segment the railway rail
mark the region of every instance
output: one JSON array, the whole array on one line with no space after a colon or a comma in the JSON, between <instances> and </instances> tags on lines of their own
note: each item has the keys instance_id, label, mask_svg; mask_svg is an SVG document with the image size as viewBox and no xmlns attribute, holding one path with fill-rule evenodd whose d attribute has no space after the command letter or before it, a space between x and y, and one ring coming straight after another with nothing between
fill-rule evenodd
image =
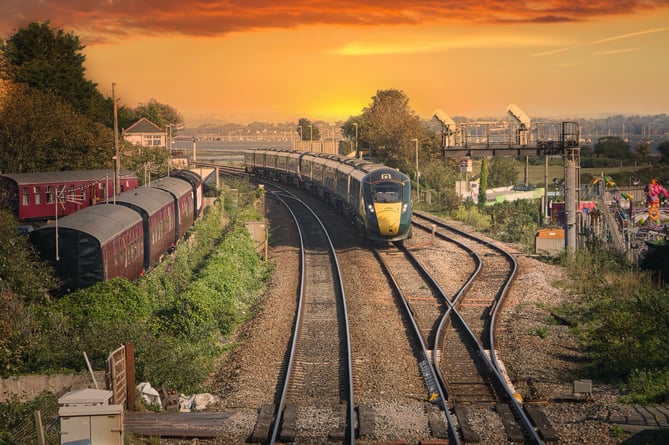
<instances>
[{"instance_id":1,"label":"railway rail","mask_svg":"<svg viewBox=\"0 0 669 445\"><path fill-rule=\"evenodd\" d=\"M273 184L268 183L268 196L281 201L289 210L299 229L301 249L301 266L298 307L288 361L283 374L284 379L277 407L265 405L261 410L254 432L254 439L262 441L264 433L272 422L273 426L270 443L315 441L321 443L330 440L340 443L355 444L355 422L350 343L345 295L335 249L325 227L316 214L305 202ZM299 428L300 418L303 422L308 418L326 418L331 427L327 437L308 436L310 432Z\"/></svg>"},{"instance_id":2,"label":"railway rail","mask_svg":"<svg viewBox=\"0 0 669 445\"><path fill-rule=\"evenodd\" d=\"M509 442L539 443L556 439L553 429L537 407L522 407L520 398L504 376L504 367L495 355L495 325L497 312L516 273L517 267L514 257L507 251L488 241L425 214L415 213L414 226L430 233L441 240L455 243L468 251L474 260L476 266L470 278L449 300L450 306L439 329L433 354L436 370L448 396L448 400L457 418L463 439L468 442L476 442L482 440L481 434L470 428L467 419L484 411L488 414L495 412Z\"/></svg>"}]
</instances>

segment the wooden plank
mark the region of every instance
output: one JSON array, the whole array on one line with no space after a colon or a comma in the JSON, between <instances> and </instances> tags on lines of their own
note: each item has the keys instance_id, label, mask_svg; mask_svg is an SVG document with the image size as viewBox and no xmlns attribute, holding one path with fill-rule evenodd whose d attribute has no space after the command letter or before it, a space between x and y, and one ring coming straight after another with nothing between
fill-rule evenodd
<instances>
[{"instance_id":1,"label":"wooden plank","mask_svg":"<svg viewBox=\"0 0 669 445\"><path fill-rule=\"evenodd\" d=\"M430 404L426 408L428 415L428 424L432 433L432 436L436 438L448 438L448 431L446 425L445 417L443 411L434 405Z\"/></svg>"},{"instance_id":2,"label":"wooden plank","mask_svg":"<svg viewBox=\"0 0 669 445\"><path fill-rule=\"evenodd\" d=\"M294 442L296 436L297 404L287 404L284 408L282 419L281 430L279 438L282 442Z\"/></svg>"},{"instance_id":3,"label":"wooden plank","mask_svg":"<svg viewBox=\"0 0 669 445\"><path fill-rule=\"evenodd\" d=\"M124 417L124 430L127 432L148 437L202 438L214 438L222 434L222 423L236 413L234 410L224 412L184 413L127 413Z\"/></svg>"},{"instance_id":4,"label":"wooden plank","mask_svg":"<svg viewBox=\"0 0 669 445\"><path fill-rule=\"evenodd\" d=\"M266 442L270 436L270 432L274 419L275 404L266 404L261 407L250 440L251 442L258 443Z\"/></svg>"},{"instance_id":5,"label":"wooden plank","mask_svg":"<svg viewBox=\"0 0 669 445\"><path fill-rule=\"evenodd\" d=\"M522 431L518 425L511 411L510 407L507 404L499 403L496 406L496 410L498 413L507 433L507 435L512 442L524 442L525 438Z\"/></svg>"},{"instance_id":6,"label":"wooden plank","mask_svg":"<svg viewBox=\"0 0 669 445\"><path fill-rule=\"evenodd\" d=\"M373 436L375 432L375 414L374 410L372 406L368 404L361 404L358 408L358 429L359 437L364 438Z\"/></svg>"},{"instance_id":7,"label":"wooden plank","mask_svg":"<svg viewBox=\"0 0 669 445\"><path fill-rule=\"evenodd\" d=\"M524 409L529 418L536 427L543 440L547 442L559 440L559 436L543 411L540 406L527 403Z\"/></svg>"},{"instance_id":8,"label":"wooden plank","mask_svg":"<svg viewBox=\"0 0 669 445\"><path fill-rule=\"evenodd\" d=\"M457 418L463 438L465 442L477 443L480 442L480 437L471 427L468 417L468 411L464 406L460 405L456 405L454 408L455 414Z\"/></svg>"}]
</instances>

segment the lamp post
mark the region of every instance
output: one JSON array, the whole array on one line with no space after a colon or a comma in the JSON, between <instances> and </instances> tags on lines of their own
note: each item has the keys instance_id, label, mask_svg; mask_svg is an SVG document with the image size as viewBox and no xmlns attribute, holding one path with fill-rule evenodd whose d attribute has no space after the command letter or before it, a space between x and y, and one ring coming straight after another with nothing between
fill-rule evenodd
<instances>
[{"instance_id":1,"label":"lamp post","mask_svg":"<svg viewBox=\"0 0 669 445\"><path fill-rule=\"evenodd\" d=\"M166 148L168 152L168 158L167 165L168 177L170 173L171 159L172 154L171 141L171 134L172 128L174 124L166 124L166 139L167 137L166 144Z\"/></svg>"},{"instance_id":2,"label":"lamp post","mask_svg":"<svg viewBox=\"0 0 669 445\"><path fill-rule=\"evenodd\" d=\"M415 151L416 173L416 177L417 197L416 202L420 202L420 176L419 167L418 146L418 138L414 138L411 140L415 142Z\"/></svg>"},{"instance_id":3,"label":"lamp post","mask_svg":"<svg viewBox=\"0 0 669 445\"><path fill-rule=\"evenodd\" d=\"M117 100L115 96L115 88L116 84L112 82L112 96L113 108L114 136L115 162L115 195L120 189L120 172L121 158L119 145L118 128L118 119Z\"/></svg>"},{"instance_id":4,"label":"lamp post","mask_svg":"<svg viewBox=\"0 0 669 445\"><path fill-rule=\"evenodd\" d=\"M310 138L309 151L312 151L313 133L313 128L311 124L308 125L308 126L310 130Z\"/></svg>"},{"instance_id":5,"label":"lamp post","mask_svg":"<svg viewBox=\"0 0 669 445\"><path fill-rule=\"evenodd\" d=\"M355 157L358 158L359 158L358 145L358 123L353 123L353 124L355 128Z\"/></svg>"}]
</instances>

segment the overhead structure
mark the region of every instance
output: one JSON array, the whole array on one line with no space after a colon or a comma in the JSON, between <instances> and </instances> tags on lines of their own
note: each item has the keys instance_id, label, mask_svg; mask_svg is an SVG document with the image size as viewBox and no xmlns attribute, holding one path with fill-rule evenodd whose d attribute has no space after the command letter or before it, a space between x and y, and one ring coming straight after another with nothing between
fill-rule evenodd
<instances>
[{"instance_id":1,"label":"overhead structure","mask_svg":"<svg viewBox=\"0 0 669 445\"><path fill-rule=\"evenodd\" d=\"M527 145L529 142L529 133L531 121L529 117L517 104L511 104L507 107L506 111L519 125L516 134L516 143L523 145Z\"/></svg>"},{"instance_id":2,"label":"overhead structure","mask_svg":"<svg viewBox=\"0 0 669 445\"><path fill-rule=\"evenodd\" d=\"M440 109L436 109L433 114L433 117L441 123L442 127L442 149L444 150L448 147L455 146L457 143L456 136L460 133L460 129L454 120L448 115Z\"/></svg>"}]
</instances>

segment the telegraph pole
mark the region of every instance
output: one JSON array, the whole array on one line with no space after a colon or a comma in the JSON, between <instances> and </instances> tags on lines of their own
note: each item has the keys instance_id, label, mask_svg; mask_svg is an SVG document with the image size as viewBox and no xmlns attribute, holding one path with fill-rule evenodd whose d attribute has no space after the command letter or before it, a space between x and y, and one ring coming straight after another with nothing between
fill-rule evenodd
<instances>
[{"instance_id":1,"label":"telegraph pole","mask_svg":"<svg viewBox=\"0 0 669 445\"><path fill-rule=\"evenodd\" d=\"M114 195L120 194L120 169L121 161L119 148L118 131L118 122L117 103L115 95L115 83L112 83L112 93L113 109L114 131L114 138L115 160L114 173L115 179L114 184Z\"/></svg>"}]
</instances>

